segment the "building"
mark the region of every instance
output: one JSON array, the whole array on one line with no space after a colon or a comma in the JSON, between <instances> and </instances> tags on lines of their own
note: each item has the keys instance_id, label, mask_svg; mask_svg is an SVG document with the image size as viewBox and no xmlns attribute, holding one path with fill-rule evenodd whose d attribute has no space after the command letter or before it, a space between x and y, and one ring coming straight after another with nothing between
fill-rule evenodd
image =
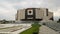
<instances>
[{"instance_id":1,"label":"building","mask_svg":"<svg viewBox=\"0 0 60 34\"><path fill-rule=\"evenodd\" d=\"M53 13L48 11L48 9L46 8L25 8L27 9L23 9L17 10L16 19L16 21L53 21Z\"/></svg>"}]
</instances>

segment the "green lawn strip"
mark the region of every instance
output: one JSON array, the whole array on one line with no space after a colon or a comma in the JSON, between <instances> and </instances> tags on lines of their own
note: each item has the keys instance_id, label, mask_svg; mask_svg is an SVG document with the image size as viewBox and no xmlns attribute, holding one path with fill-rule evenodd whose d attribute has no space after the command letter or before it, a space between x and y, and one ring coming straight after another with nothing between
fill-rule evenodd
<instances>
[{"instance_id":1,"label":"green lawn strip","mask_svg":"<svg viewBox=\"0 0 60 34\"><path fill-rule=\"evenodd\" d=\"M29 34L38 33L39 31L39 29L40 25L38 24L32 24L32 27L31 28L20 33L21 34Z\"/></svg>"}]
</instances>

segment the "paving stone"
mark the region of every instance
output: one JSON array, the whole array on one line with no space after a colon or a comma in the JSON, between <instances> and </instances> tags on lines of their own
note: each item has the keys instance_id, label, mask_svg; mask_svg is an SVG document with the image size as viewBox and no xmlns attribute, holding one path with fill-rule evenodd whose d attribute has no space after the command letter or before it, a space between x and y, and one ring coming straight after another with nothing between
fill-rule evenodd
<instances>
[{"instance_id":1,"label":"paving stone","mask_svg":"<svg viewBox=\"0 0 60 34\"><path fill-rule=\"evenodd\" d=\"M39 32L39 34L59 34L59 33L55 31L48 27L42 25L39 29L40 29Z\"/></svg>"}]
</instances>

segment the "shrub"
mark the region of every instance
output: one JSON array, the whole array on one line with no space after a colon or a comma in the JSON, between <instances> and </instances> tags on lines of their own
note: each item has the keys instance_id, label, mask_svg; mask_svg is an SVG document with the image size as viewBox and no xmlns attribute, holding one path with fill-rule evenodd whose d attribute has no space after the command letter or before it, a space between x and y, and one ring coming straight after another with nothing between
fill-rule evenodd
<instances>
[{"instance_id":1,"label":"shrub","mask_svg":"<svg viewBox=\"0 0 60 34\"><path fill-rule=\"evenodd\" d=\"M46 25L44 22L43 25Z\"/></svg>"}]
</instances>

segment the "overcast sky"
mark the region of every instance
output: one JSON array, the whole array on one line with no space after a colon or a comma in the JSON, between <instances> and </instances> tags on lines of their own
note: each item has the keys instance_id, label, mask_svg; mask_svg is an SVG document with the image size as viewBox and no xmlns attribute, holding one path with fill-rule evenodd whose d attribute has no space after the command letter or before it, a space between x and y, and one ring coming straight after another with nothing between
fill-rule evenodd
<instances>
[{"instance_id":1,"label":"overcast sky","mask_svg":"<svg viewBox=\"0 0 60 34\"><path fill-rule=\"evenodd\" d=\"M60 17L60 0L0 0L0 19L13 20L15 20L15 15L18 9L24 8L33 7L44 8L48 8L49 10L50 11L54 13L54 18L57 19Z\"/></svg>"}]
</instances>

